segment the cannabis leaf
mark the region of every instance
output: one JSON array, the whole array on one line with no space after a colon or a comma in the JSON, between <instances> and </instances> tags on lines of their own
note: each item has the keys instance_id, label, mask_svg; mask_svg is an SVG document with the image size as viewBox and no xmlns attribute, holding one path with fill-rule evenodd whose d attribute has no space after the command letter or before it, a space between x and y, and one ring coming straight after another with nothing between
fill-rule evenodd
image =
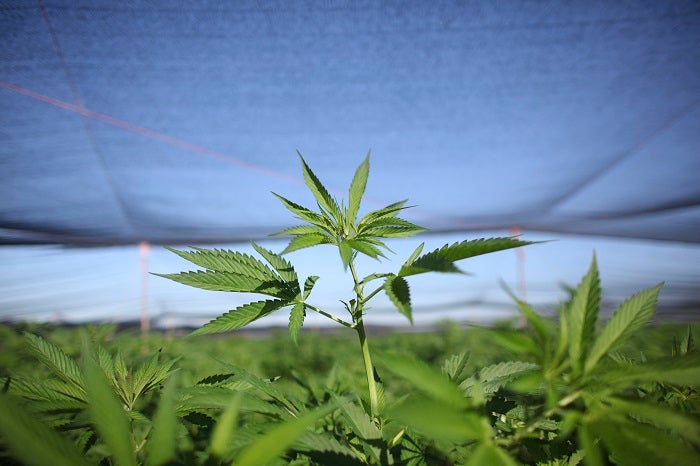
<instances>
[{"instance_id":1,"label":"cannabis leaf","mask_svg":"<svg viewBox=\"0 0 700 466\"><path fill-rule=\"evenodd\" d=\"M267 300L249 303L238 307L216 318L193 332L192 335L199 335L232 331L243 327L256 320L284 307L289 305L288 301L278 300Z\"/></svg>"},{"instance_id":2,"label":"cannabis leaf","mask_svg":"<svg viewBox=\"0 0 700 466\"><path fill-rule=\"evenodd\" d=\"M453 262L468 258L493 252L529 245L536 243L507 237L505 238L495 238L471 240L459 242L447 245L418 257L422 248L422 244L414 253L411 257L413 260L406 262L401 268L398 275L403 277L418 274L429 272L441 272L462 273Z\"/></svg>"},{"instance_id":3,"label":"cannabis leaf","mask_svg":"<svg viewBox=\"0 0 700 466\"><path fill-rule=\"evenodd\" d=\"M382 250L391 251L380 239L412 236L426 229L398 217L399 212L405 209L405 200L368 213L357 222L357 217L366 185L369 172L369 152L356 171L349 189L349 205L345 207L339 205L308 165L301 154L302 170L305 182L314 196L319 207L318 212L295 203L278 194L273 193L297 218L309 224L297 226L272 234L274 236L295 236L281 254L286 254L293 251L322 244L337 245L343 266L347 269L354 253L361 253L375 259L385 257Z\"/></svg>"},{"instance_id":4,"label":"cannabis leaf","mask_svg":"<svg viewBox=\"0 0 700 466\"><path fill-rule=\"evenodd\" d=\"M301 223L271 235L293 237L279 255L252 242L253 248L267 263L251 256L231 251L194 248L190 251L170 250L204 269L174 274L155 274L183 284L209 290L262 294L271 298L242 305L220 316L192 333L196 335L235 330L282 308L290 308L288 327L292 340L296 343L308 311L316 312L356 332L359 338L369 398L368 418L373 423L380 423L378 416L383 404L383 392L373 365L364 324L364 315L369 308L368 302L383 290L400 313L413 323L410 289L405 277L428 272L460 272L454 262L474 256L531 244L514 238L494 238L460 242L445 246L421 256L423 244L418 246L397 273L371 273L360 280L354 262L360 254L379 260L392 250L383 242L387 239L411 237L426 229L398 216L409 207L404 199L360 216L361 201L366 189L370 166L369 152L355 172L349 187L347 205L335 199L299 153L304 182L313 195L318 209L307 208L273 192L280 201ZM336 246L344 268L352 273L354 298L342 301L352 320L346 321L308 302L309 295L319 277L311 275L302 284L293 267L281 256L291 252L324 244ZM441 392L457 405L464 402L463 392L457 387ZM365 288L371 281L384 279L378 287L366 292ZM442 375L435 379L429 371L421 371L430 380L443 380ZM398 367L412 367L396 361ZM373 445L368 450L377 453L377 447ZM425 381L416 381L419 386Z\"/></svg>"},{"instance_id":5,"label":"cannabis leaf","mask_svg":"<svg viewBox=\"0 0 700 466\"><path fill-rule=\"evenodd\" d=\"M410 298L410 293L408 284L403 277L393 275L385 280L384 288L387 295L402 314L413 324L412 312Z\"/></svg>"},{"instance_id":6,"label":"cannabis leaf","mask_svg":"<svg viewBox=\"0 0 700 466\"><path fill-rule=\"evenodd\" d=\"M478 377L470 377L460 384L460 388L464 390L466 394L470 395L474 385L478 383L484 394L489 394L497 392L500 388L504 387L515 380L524 375L531 373L540 367L536 364L525 362L509 361L499 363L485 367L480 371Z\"/></svg>"},{"instance_id":7,"label":"cannabis leaf","mask_svg":"<svg viewBox=\"0 0 700 466\"><path fill-rule=\"evenodd\" d=\"M37 419L35 413L23 407L18 399L5 394L0 394L0 410L3 414L0 418L0 435L3 439L4 448L8 448L25 464L33 466L41 466L49 464L59 466L90 465L75 445L56 431Z\"/></svg>"},{"instance_id":8,"label":"cannabis leaf","mask_svg":"<svg viewBox=\"0 0 700 466\"><path fill-rule=\"evenodd\" d=\"M564 311L567 315L569 342L569 355L575 371L579 371L583 361L593 340L596 322L598 317L601 294L600 282L596 258L594 254L589 270L580 283L568 307Z\"/></svg>"},{"instance_id":9,"label":"cannabis leaf","mask_svg":"<svg viewBox=\"0 0 700 466\"><path fill-rule=\"evenodd\" d=\"M291 307L289 330L294 342L303 323L305 312L304 300L309 296L318 277L312 276L307 278L302 289L298 276L292 265L284 258L252 241L252 248L264 258L267 264L249 255L227 250L194 248L191 252L168 248L184 259L206 269L172 274L153 274L187 285L208 290L253 293L267 295L275 299L253 302L242 305L220 316L193 332L194 335L225 332L238 329L277 310L287 307Z\"/></svg>"},{"instance_id":10,"label":"cannabis leaf","mask_svg":"<svg viewBox=\"0 0 700 466\"><path fill-rule=\"evenodd\" d=\"M612 316L595 342L592 347L585 364L585 373L592 370L601 357L625 341L650 321L656 308L656 301L663 285L662 283L653 288L639 293L624 302Z\"/></svg>"}]
</instances>

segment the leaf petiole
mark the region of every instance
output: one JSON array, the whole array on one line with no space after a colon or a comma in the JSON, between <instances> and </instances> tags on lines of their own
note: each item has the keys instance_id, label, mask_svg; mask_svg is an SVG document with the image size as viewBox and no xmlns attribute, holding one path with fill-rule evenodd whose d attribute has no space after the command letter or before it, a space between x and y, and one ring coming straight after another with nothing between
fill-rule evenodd
<instances>
[{"instance_id":1,"label":"leaf petiole","mask_svg":"<svg viewBox=\"0 0 700 466\"><path fill-rule=\"evenodd\" d=\"M306 308L318 313L344 326L350 328L354 328L354 325L339 318L314 306L307 303L305 304Z\"/></svg>"}]
</instances>

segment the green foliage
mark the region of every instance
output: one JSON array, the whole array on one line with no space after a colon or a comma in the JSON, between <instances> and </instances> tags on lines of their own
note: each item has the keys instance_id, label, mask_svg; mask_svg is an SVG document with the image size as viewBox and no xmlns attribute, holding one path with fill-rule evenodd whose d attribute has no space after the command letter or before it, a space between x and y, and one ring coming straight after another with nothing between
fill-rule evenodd
<instances>
[{"instance_id":1,"label":"green foliage","mask_svg":"<svg viewBox=\"0 0 700 466\"><path fill-rule=\"evenodd\" d=\"M577 288L569 305L566 310L567 314L566 321L568 325L567 335L568 339L568 351L571 364L576 372L580 371L582 363L592 342L596 324L601 296L601 292L596 260L594 256L590 269Z\"/></svg>"},{"instance_id":2,"label":"green foliage","mask_svg":"<svg viewBox=\"0 0 700 466\"><path fill-rule=\"evenodd\" d=\"M300 205L278 194L273 193L291 213L305 224L292 227L272 235L293 237L279 256L253 243L253 247L268 263L272 269L259 260L247 255L231 251L196 249L192 251L171 250L183 258L205 269L174 274L155 274L183 284L209 290L263 294L276 299L248 303L224 314L195 331L193 336L235 330L282 308L290 308L289 329L292 340L296 343L308 311L313 311L357 332L365 368L370 407L369 414L377 424L381 389L377 382L364 326L364 317L370 300L383 290L401 314L413 323L409 284L404 277L429 272L460 272L454 262L475 256L531 244L514 238L495 238L461 242L447 245L421 256L423 245L418 247L396 274L371 274L362 280L356 275L355 262L359 253L375 259L385 257L384 251L391 251L383 241L391 238L410 237L426 229L397 216L407 208L406 201L399 201L369 212L357 220L368 178L370 160L368 154L356 170L349 188L347 206L335 200L299 153L303 177L318 206L318 212ZM309 303L309 295L318 277L313 275L304 282L303 291L293 266L280 256L291 252L319 245L332 245L336 247L345 270L350 270L353 280L355 297L344 304L350 316L349 322ZM371 281L384 279L383 283L367 293L365 288Z\"/></svg>"},{"instance_id":3,"label":"green foliage","mask_svg":"<svg viewBox=\"0 0 700 466\"><path fill-rule=\"evenodd\" d=\"M178 424L175 410L176 396L175 392L177 380L176 374L174 374L167 381L161 394L160 401L154 416L149 440L147 444L147 465L152 466L163 465L174 459L177 448L177 432Z\"/></svg>"},{"instance_id":4,"label":"green foliage","mask_svg":"<svg viewBox=\"0 0 700 466\"><path fill-rule=\"evenodd\" d=\"M349 350L355 342L342 335L306 334L296 346L282 336L259 339L170 339L155 333L148 338L152 344L164 347L158 361L177 360L177 374L171 368L167 378L137 399L138 419L125 408L138 464L231 464L249 444L281 424L331 403L333 411L311 424L279 455L278 464L392 464L477 464L483 456L500 464L579 465L597 448L607 465L613 448L601 438L607 428L598 426L593 414L623 430L631 419L664 433L659 444L681 449L659 464L688 459L687 445L697 447L699 434L697 384L699 362L693 348L690 327L642 329L600 361L608 368L589 382L588 393L614 391L600 404L583 405L583 396L564 408L549 409L541 365L534 362L543 355L518 353L519 362L492 344L496 330L477 329L463 330L444 323L436 333L391 335L375 338L386 395L386 406L381 409L379 426L368 414L365 400L360 402L362 363L356 364ZM60 449L74 451L67 464L113 463L113 454L94 428L85 400L70 410L46 410L47 402L18 396L17 380L66 383L56 375L33 377L26 375L4 379L12 405L27 411L24 417L1 406L0 424L11 422L11 430L17 433L17 423L33 422L48 432L54 443L30 430L32 440L20 439L21 450L38 460L22 460L22 464L46 464L44 455L62 465ZM104 368L106 355L131 376L154 355L141 356L141 342L125 333L102 343L92 342L91 358ZM81 345L72 346L61 328L43 336L45 343L64 341L63 354L73 354ZM9 338L3 343L16 355L31 354L26 337ZM263 373L283 376L264 378L227 361L241 361L249 367L256 360ZM564 381L568 372L564 370L556 386L561 400L571 393ZM0 455L14 452L0 425ZM46 365L32 366L23 362L11 372L23 369L39 374ZM456 408L450 391L463 392L465 405ZM648 357L646 362L632 359L642 348L646 354L666 357ZM556 327L543 318L551 339L557 339ZM518 332L537 340L535 328ZM584 448L585 431L592 437L592 446ZM83 381L83 357L76 360ZM470 353L451 354L460 348L471 348ZM336 360L336 368L318 361ZM15 465L6 456L1 462Z\"/></svg>"},{"instance_id":5,"label":"green foliage","mask_svg":"<svg viewBox=\"0 0 700 466\"><path fill-rule=\"evenodd\" d=\"M675 351L672 357L650 361L643 355L638 360L616 353L652 319L661 285L636 294L621 304L601 330L597 328L600 303L600 284L595 256L591 266L569 301L559 310L559 327L548 325L526 303L516 302L532 328L532 333L521 333L494 340L506 347L526 349L524 356L530 358L531 363L501 363L482 370L461 384L467 391L478 383L482 392L487 394L497 388L496 394L487 399L488 406L499 407L501 443L509 449L535 457L545 452L546 440L570 445L559 458L541 459L565 461L565 456L574 454L577 448L582 449L584 463L588 465L625 464L693 464L699 463L700 425L696 403L689 413L674 409L679 393L688 400L697 398L697 386L700 382L700 359L691 350L692 333L688 332L682 351ZM496 373L507 374L506 365L513 369L515 378L506 377L503 384L490 385ZM517 375L517 364L526 370ZM505 410L515 402L517 409ZM523 338L531 340L523 344Z\"/></svg>"},{"instance_id":6,"label":"green foliage","mask_svg":"<svg viewBox=\"0 0 700 466\"><path fill-rule=\"evenodd\" d=\"M407 276L429 272L448 272L461 273L453 262L485 254L528 245L534 243L511 238L492 238L488 239L480 239L460 242L447 245L418 257L411 261L404 264L397 275L403 276Z\"/></svg>"},{"instance_id":7,"label":"green foliage","mask_svg":"<svg viewBox=\"0 0 700 466\"><path fill-rule=\"evenodd\" d=\"M649 322L653 316L655 310L657 298L662 286L661 284L651 289L634 295L621 306L604 328L594 343L585 363L585 371L590 372L603 356L624 342L632 335Z\"/></svg>"},{"instance_id":8,"label":"green foliage","mask_svg":"<svg viewBox=\"0 0 700 466\"><path fill-rule=\"evenodd\" d=\"M279 232L274 235L289 235L294 236L282 254L309 247L324 244L337 246L343 265L347 270L355 253L361 253L375 259L385 256L381 249L390 250L380 239L412 236L425 230L425 229L396 216L405 208L405 200L368 213L357 222L357 216L365 189L369 172L369 153L356 171L350 186L348 207L343 207L334 199L299 154L302 164L302 172L306 183L316 200L320 210L316 212L293 202L279 195L275 194L290 211L299 219L308 223Z\"/></svg>"},{"instance_id":9,"label":"green foliage","mask_svg":"<svg viewBox=\"0 0 700 466\"><path fill-rule=\"evenodd\" d=\"M476 386L484 394L490 394L495 393L502 388L507 386L514 381L539 369L538 365L533 363L516 361L508 361L488 366L483 368L474 376L468 378L459 385L467 395L471 395Z\"/></svg>"},{"instance_id":10,"label":"green foliage","mask_svg":"<svg viewBox=\"0 0 700 466\"><path fill-rule=\"evenodd\" d=\"M130 434L129 419L107 379L102 369L94 359L89 356L89 350L84 352L88 355L85 359L84 370L89 413L97 431L104 441L110 452L116 466L136 466L133 441Z\"/></svg>"},{"instance_id":11,"label":"green foliage","mask_svg":"<svg viewBox=\"0 0 700 466\"><path fill-rule=\"evenodd\" d=\"M389 276L384 284L384 289L387 295L398 309L400 313L407 317L409 322L413 323L412 311L411 306L409 285L403 277L397 276Z\"/></svg>"}]
</instances>

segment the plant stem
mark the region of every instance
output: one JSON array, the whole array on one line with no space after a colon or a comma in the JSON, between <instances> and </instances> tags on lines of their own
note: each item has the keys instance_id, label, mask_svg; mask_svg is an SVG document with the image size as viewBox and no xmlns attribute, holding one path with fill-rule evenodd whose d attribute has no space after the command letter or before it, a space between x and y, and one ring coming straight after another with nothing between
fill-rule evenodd
<instances>
[{"instance_id":1,"label":"plant stem","mask_svg":"<svg viewBox=\"0 0 700 466\"><path fill-rule=\"evenodd\" d=\"M384 289L384 286L379 286L378 288L371 292L368 296L364 298L365 302L369 301L369 300L382 290Z\"/></svg>"},{"instance_id":2,"label":"plant stem","mask_svg":"<svg viewBox=\"0 0 700 466\"><path fill-rule=\"evenodd\" d=\"M305 304L307 308L312 310L348 328L354 328L354 325L339 318L316 307L307 303Z\"/></svg>"},{"instance_id":3,"label":"plant stem","mask_svg":"<svg viewBox=\"0 0 700 466\"><path fill-rule=\"evenodd\" d=\"M349 265L353 279L357 302L353 317L354 321L355 329L357 331L360 343L367 380L370 402L370 417L374 420L378 413L378 391L376 382L374 376L374 369L364 326L363 319L364 304L366 301L363 291L364 287L359 280L354 265L354 260L350 259Z\"/></svg>"},{"instance_id":4,"label":"plant stem","mask_svg":"<svg viewBox=\"0 0 700 466\"><path fill-rule=\"evenodd\" d=\"M371 356L367 339L362 318L360 317L356 322L355 328L358 334L363 357L368 386L370 402L370 416L373 420L378 413L378 392L376 382L374 376L374 368L372 363Z\"/></svg>"}]
</instances>

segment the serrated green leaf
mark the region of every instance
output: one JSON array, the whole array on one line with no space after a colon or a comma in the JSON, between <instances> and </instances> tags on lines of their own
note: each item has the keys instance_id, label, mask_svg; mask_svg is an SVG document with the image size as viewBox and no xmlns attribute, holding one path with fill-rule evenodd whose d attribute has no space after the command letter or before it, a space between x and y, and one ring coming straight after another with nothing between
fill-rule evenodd
<instances>
[{"instance_id":1,"label":"serrated green leaf","mask_svg":"<svg viewBox=\"0 0 700 466\"><path fill-rule=\"evenodd\" d=\"M398 275L404 277L429 272L452 273L463 273L459 268L454 265L453 261L443 257L437 256L423 256L415 260L410 266L402 266L398 274Z\"/></svg>"},{"instance_id":2,"label":"serrated green leaf","mask_svg":"<svg viewBox=\"0 0 700 466\"><path fill-rule=\"evenodd\" d=\"M191 333L192 336L199 335L232 331L243 327L254 321L267 315L275 311L291 304L289 301L281 300L266 300L246 304L224 314L213 320Z\"/></svg>"},{"instance_id":3,"label":"serrated green leaf","mask_svg":"<svg viewBox=\"0 0 700 466\"><path fill-rule=\"evenodd\" d=\"M360 230L375 223L378 220L389 217L395 217L397 213L409 207L404 205L407 201L407 199L391 204L383 208L372 211L365 215L358 223L358 229Z\"/></svg>"},{"instance_id":4,"label":"serrated green leaf","mask_svg":"<svg viewBox=\"0 0 700 466\"><path fill-rule=\"evenodd\" d=\"M249 255L238 252L227 250L194 248L194 251L180 251L173 248L165 247L170 251L176 254L184 259L197 265L213 271L224 272L229 272L255 278L261 281L277 280L277 275L262 262Z\"/></svg>"},{"instance_id":5,"label":"serrated green leaf","mask_svg":"<svg viewBox=\"0 0 700 466\"><path fill-rule=\"evenodd\" d=\"M191 272L185 272L169 274L154 274L186 285L202 289L216 291L257 293L282 298L294 297L299 291L292 289L290 285L280 280L271 280L263 281L249 276L226 272L202 271L193 271Z\"/></svg>"},{"instance_id":6,"label":"serrated green leaf","mask_svg":"<svg viewBox=\"0 0 700 466\"><path fill-rule=\"evenodd\" d=\"M354 451L347 446L341 443L334 437L326 433L319 433L307 431L302 434L294 446L296 450L313 453L315 457L319 453L331 453L347 457L352 460L360 460ZM322 464L336 464L334 463L326 462Z\"/></svg>"},{"instance_id":7,"label":"serrated green leaf","mask_svg":"<svg viewBox=\"0 0 700 466\"><path fill-rule=\"evenodd\" d=\"M344 423L354 435L363 440L362 444L363 448L363 456L369 462L377 463L380 461L381 451L376 444L382 437L382 432L373 421L365 410L357 404L346 398L342 398L331 392L332 399L340 409L341 414L343 415Z\"/></svg>"},{"instance_id":8,"label":"serrated green leaf","mask_svg":"<svg viewBox=\"0 0 700 466\"><path fill-rule=\"evenodd\" d=\"M31 404L32 411L51 413L77 413L83 411L87 406L86 402L71 398L65 398L65 399L45 401L41 400L34 400Z\"/></svg>"},{"instance_id":9,"label":"serrated green leaf","mask_svg":"<svg viewBox=\"0 0 700 466\"><path fill-rule=\"evenodd\" d=\"M246 381L240 380L238 382L227 387L192 387L182 390L182 396L175 409L176 413L180 416L183 416L190 412L209 413L213 410L224 410L231 404L231 398L233 393L242 393L242 391L250 389L252 385ZM259 413L272 416L276 418L288 416L288 411L285 411L281 406L263 399L258 394L252 395L247 395L243 394L241 404L241 411L245 411Z\"/></svg>"},{"instance_id":10,"label":"serrated green leaf","mask_svg":"<svg viewBox=\"0 0 700 466\"><path fill-rule=\"evenodd\" d=\"M341 212L337 202L332 197L327 190L313 172L305 161L302 155L297 151L298 154L302 163L302 171L305 182L315 198L319 205L327 211L338 221L340 220Z\"/></svg>"},{"instance_id":11,"label":"serrated green leaf","mask_svg":"<svg viewBox=\"0 0 700 466\"><path fill-rule=\"evenodd\" d=\"M82 466L90 464L70 440L63 437L57 432L38 420L36 416L23 408L18 399L5 394L0 394L0 436L3 440L3 444L24 464L30 466L43 466L47 465L62 466Z\"/></svg>"},{"instance_id":12,"label":"serrated green leaf","mask_svg":"<svg viewBox=\"0 0 700 466\"><path fill-rule=\"evenodd\" d=\"M401 313L413 324L409 285L403 277L395 276L388 277L384 284L384 289L387 295Z\"/></svg>"},{"instance_id":13,"label":"serrated green leaf","mask_svg":"<svg viewBox=\"0 0 700 466\"><path fill-rule=\"evenodd\" d=\"M27 347L34 356L51 370L56 375L67 382L74 384L80 387L84 386L81 372L76 362L64 353L62 349L38 336L26 332L24 335Z\"/></svg>"},{"instance_id":14,"label":"serrated green leaf","mask_svg":"<svg viewBox=\"0 0 700 466\"><path fill-rule=\"evenodd\" d=\"M284 392L276 387L270 380L265 380L235 366L229 365L232 368L240 375L240 378L248 383L253 387L270 397L282 406L284 406L287 412L295 416L301 411L299 405L294 403L294 400L289 398L288 393Z\"/></svg>"},{"instance_id":15,"label":"serrated green leaf","mask_svg":"<svg viewBox=\"0 0 700 466\"><path fill-rule=\"evenodd\" d=\"M468 351L466 351L459 354L455 354L446 359L443 364L441 369L442 373L446 375L450 380L454 381L458 381L465 367L469 360L470 355Z\"/></svg>"},{"instance_id":16,"label":"serrated green leaf","mask_svg":"<svg viewBox=\"0 0 700 466\"><path fill-rule=\"evenodd\" d=\"M254 388L271 398L279 405L284 407L287 413L296 416L304 407L294 399L289 397L287 393L281 391L274 385L272 380L265 380L241 368L216 358L213 358L221 365L228 368L236 373L239 380L248 385L244 388ZM275 409L274 411L268 411L277 414L280 413L275 408L273 404L269 409ZM240 387L235 389L242 389Z\"/></svg>"},{"instance_id":17,"label":"serrated green leaf","mask_svg":"<svg viewBox=\"0 0 700 466\"><path fill-rule=\"evenodd\" d=\"M596 383L603 388L622 388L630 386L634 383L645 382L654 382L685 386L695 386L700 385L700 354L690 354L683 357L674 357L662 359L649 363L609 370L596 379Z\"/></svg>"},{"instance_id":18,"label":"serrated green leaf","mask_svg":"<svg viewBox=\"0 0 700 466\"><path fill-rule=\"evenodd\" d=\"M425 228L403 219L397 217L389 216L374 220L370 223L366 222L359 225L357 231L359 235L383 236L377 233L386 227L391 233L393 228L400 229L402 228L408 230L415 231L407 236L419 233L426 230Z\"/></svg>"},{"instance_id":19,"label":"serrated green leaf","mask_svg":"<svg viewBox=\"0 0 700 466\"><path fill-rule=\"evenodd\" d=\"M146 446L148 466L157 466L166 464L175 457L177 446L176 442L177 426L177 421L175 409L175 389L177 381L175 373L165 384L165 386L161 394L157 409L153 419L153 424L149 440Z\"/></svg>"},{"instance_id":20,"label":"serrated green leaf","mask_svg":"<svg viewBox=\"0 0 700 466\"><path fill-rule=\"evenodd\" d=\"M362 237L358 237L355 239L359 239L364 242L378 247L379 248L386 250L393 253L393 251L383 242L375 237L367 236L360 236Z\"/></svg>"},{"instance_id":21,"label":"serrated green leaf","mask_svg":"<svg viewBox=\"0 0 700 466\"><path fill-rule=\"evenodd\" d=\"M137 466L131 436L128 417L120 402L115 395L107 380L105 375L93 358L89 356L85 358L84 369L86 385L86 390L89 402L88 410L100 436L107 446L115 464L119 466ZM90 354L85 344L83 354Z\"/></svg>"},{"instance_id":22,"label":"serrated green leaf","mask_svg":"<svg viewBox=\"0 0 700 466\"><path fill-rule=\"evenodd\" d=\"M298 286L298 276L292 265L285 259L279 255L274 253L273 252L258 245L254 242L251 242L252 247L262 256L266 259L284 281L292 285L292 287L297 288Z\"/></svg>"},{"instance_id":23,"label":"serrated green leaf","mask_svg":"<svg viewBox=\"0 0 700 466\"><path fill-rule=\"evenodd\" d=\"M40 380L28 379L21 377L14 377L10 378L0 378L0 383L5 389L10 394L39 401L45 401L49 402L74 400L85 403L85 394L83 390L62 380L50 379Z\"/></svg>"},{"instance_id":24,"label":"serrated green leaf","mask_svg":"<svg viewBox=\"0 0 700 466\"><path fill-rule=\"evenodd\" d=\"M301 249L311 247L322 244L333 244L333 239L324 234L318 233L310 233L308 234L300 235L292 239L285 249L281 253L286 254Z\"/></svg>"},{"instance_id":25,"label":"serrated green leaf","mask_svg":"<svg viewBox=\"0 0 700 466\"><path fill-rule=\"evenodd\" d=\"M273 192L272 194L276 196L283 204L286 208L296 215L299 219L313 224L332 235L338 233L337 228L331 219L323 215L293 202Z\"/></svg>"},{"instance_id":26,"label":"serrated green leaf","mask_svg":"<svg viewBox=\"0 0 700 466\"><path fill-rule=\"evenodd\" d=\"M375 259L381 257L385 257L383 253L377 247L362 239L348 239L343 241L343 243L347 244L353 249Z\"/></svg>"},{"instance_id":27,"label":"serrated green leaf","mask_svg":"<svg viewBox=\"0 0 700 466\"><path fill-rule=\"evenodd\" d=\"M663 284L659 284L655 287L632 296L621 305L608 322L593 345L585 364L585 372L590 372L604 355L616 348L648 323L655 312L657 299Z\"/></svg>"},{"instance_id":28,"label":"serrated green leaf","mask_svg":"<svg viewBox=\"0 0 700 466\"><path fill-rule=\"evenodd\" d=\"M263 435L258 437L239 454L235 462L236 466L259 466L267 463L283 454L291 444L295 442L301 435L314 425L317 420L331 412L334 406L325 406L293 419L280 423Z\"/></svg>"},{"instance_id":29,"label":"serrated green leaf","mask_svg":"<svg viewBox=\"0 0 700 466\"><path fill-rule=\"evenodd\" d=\"M94 347L96 361L110 381L111 382L116 382L116 377L114 365L114 361L110 353L102 346L96 343Z\"/></svg>"},{"instance_id":30,"label":"serrated green leaf","mask_svg":"<svg viewBox=\"0 0 700 466\"><path fill-rule=\"evenodd\" d=\"M427 230L425 228L420 226L401 218L393 216L388 216L377 219L370 223L366 223L361 226L360 232L366 231L387 226L405 227L410 228L415 228L423 230Z\"/></svg>"},{"instance_id":31,"label":"serrated green leaf","mask_svg":"<svg viewBox=\"0 0 700 466\"><path fill-rule=\"evenodd\" d=\"M291 338L296 345L298 342L298 336L301 328L302 328L306 315L306 311L304 303L296 303L291 309L289 320L289 330Z\"/></svg>"},{"instance_id":32,"label":"serrated green leaf","mask_svg":"<svg viewBox=\"0 0 700 466\"><path fill-rule=\"evenodd\" d=\"M358 213L362 198L364 194L369 173L370 152L368 152L363 162L357 168L352 180L349 190L349 195L347 217L347 222L350 224L354 224Z\"/></svg>"},{"instance_id":33,"label":"serrated green leaf","mask_svg":"<svg viewBox=\"0 0 700 466\"><path fill-rule=\"evenodd\" d=\"M487 419L472 412L466 412L455 408L453 404L431 399L411 398L387 409L387 416L430 438L440 440L447 440L462 443L472 440L489 439L493 433Z\"/></svg>"},{"instance_id":34,"label":"serrated green leaf","mask_svg":"<svg viewBox=\"0 0 700 466\"><path fill-rule=\"evenodd\" d=\"M363 230L362 235L370 235L375 237L390 238L401 238L410 237L427 230L426 228L415 226L391 225L387 225L385 226L379 226Z\"/></svg>"},{"instance_id":35,"label":"serrated green leaf","mask_svg":"<svg viewBox=\"0 0 700 466\"><path fill-rule=\"evenodd\" d=\"M310 293L315 285L315 284L320 277L315 275L314 275L307 277L304 284L303 300L306 300L310 294Z\"/></svg>"},{"instance_id":36,"label":"serrated green leaf","mask_svg":"<svg viewBox=\"0 0 700 466\"><path fill-rule=\"evenodd\" d=\"M569 315L567 311L568 304L564 306L560 306L558 310L559 318L559 332L557 340L557 347L555 353L554 361L561 361L564 359L569 347L569 331L570 327L569 322Z\"/></svg>"},{"instance_id":37,"label":"serrated green leaf","mask_svg":"<svg viewBox=\"0 0 700 466\"><path fill-rule=\"evenodd\" d=\"M472 377L465 380L460 386L467 394L471 394L472 389L478 380L481 390L486 394L496 393L500 388L504 387L521 377L537 370L540 366L534 363L513 361L499 363L485 367L479 371L478 378Z\"/></svg>"},{"instance_id":38,"label":"serrated green leaf","mask_svg":"<svg viewBox=\"0 0 700 466\"><path fill-rule=\"evenodd\" d=\"M601 295L601 290L596 258L594 254L589 270L578 286L568 307L565 311L567 315L569 342L568 353L574 372L579 372L593 342L596 322L598 317Z\"/></svg>"},{"instance_id":39,"label":"serrated green leaf","mask_svg":"<svg viewBox=\"0 0 700 466\"><path fill-rule=\"evenodd\" d=\"M427 254L428 255L432 254L447 258L452 261L457 261L489 253L535 244L537 242L524 241L509 237L496 237L492 238L484 238L473 240L467 240L460 242L456 242L450 245L446 245L438 249Z\"/></svg>"},{"instance_id":40,"label":"serrated green leaf","mask_svg":"<svg viewBox=\"0 0 700 466\"><path fill-rule=\"evenodd\" d=\"M424 247L425 242L423 242L419 244L419 245L408 258L403 265L402 268L411 265L421 253Z\"/></svg>"},{"instance_id":41,"label":"serrated green leaf","mask_svg":"<svg viewBox=\"0 0 700 466\"><path fill-rule=\"evenodd\" d=\"M469 406L469 402L460 388L446 377L443 373L429 366L422 361L388 354L383 354L379 360L383 362L384 367L393 373L411 382L415 389L419 390L433 398L457 408L465 408Z\"/></svg>"},{"instance_id":42,"label":"serrated green leaf","mask_svg":"<svg viewBox=\"0 0 700 466\"><path fill-rule=\"evenodd\" d=\"M48 389L53 391L54 393L82 402L87 402L84 388L71 383L67 383L61 380L47 379L42 381L43 385Z\"/></svg>"},{"instance_id":43,"label":"serrated green leaf","mask_svg":"<svg viewBox=\"0 0 700 466\"><path fill-rule=\"evenodd\" d=\"M299 225L272 234L269 236L284 236L291 235L293 236L309 234L324 234L324 230L314 225Z\"/></svg>"},{"instance_id":44,"label":"serrated green leaf","mask_svg":"<svg viewBox=\"0 0 700 466\"><path fill-rule=\"evenodd\" d=\"M133 401L162 383L166 380L170 373L171 368L177 362L177 358L164 362L160 361L159 352L156 352L137 368L132 377L131 392L133 399L128 405L132 405Z\"/></svg>"},{"instance_id":45,"label":"serrated green leaf","mask_svg":"<svg viewBox=\"0 0 700 466\"><path fill-rule=\"evenodd\" d=\"M217 386L225 383L235 376L235 373L224 373L222 374L214 374L206 377L196 382L195 386L196 385L200 386L201 385Z\"/></svg>"},{"instance_id":46,"label":"serrated green leaf","mask_svg":"<svg viewBox=\"0 0 700 466\"><path fill-rule=\"evenodd\" d=\"M382 432L370 418L366 411L350 400L341 398L333 393L332 398L339 408L345 419L347 425L354 434L365 440L377 440L382 438Z\"/></svg>"},{"instance_id":47,"label":"serrated green leaf","mask_svg":"<svg viewBox=\"0 0 700 466\"><path fill-rule=\"evenodd\" d=\"M350 245L345 242L340 242L338 245L339 253L345 270L347 270L349 264L352 259L353 255L353 251Z\"/></svg>"},{"instance_id":48,"label":"serrated green leaf","mask_svg":"<svg viewBox=\"0 0 700 466\"><path fill-rule=\"evenodd\" d=\"M114 358L114 368L115 374L117 378L122 380L126 380L128 376L128 370L122 354L120 349L118 349L116 354Z\"/></svg>"},{"instance_id":49,"label":"serrated green leaf","mask_svg":"<svg viewBox=\"0 0 700 466\"><path fill-rule=\"evenodd\" d=\"M459 270L455 267L449 268L448 264L464 259L498 251L529 245L536 243L505 237L496 238L469 240L446 245L417 258L409 265L404 265L401 269L398 275L403 276L407 276L431 271L448 272L454 272Z\"/></svg>"}]
</instances>

